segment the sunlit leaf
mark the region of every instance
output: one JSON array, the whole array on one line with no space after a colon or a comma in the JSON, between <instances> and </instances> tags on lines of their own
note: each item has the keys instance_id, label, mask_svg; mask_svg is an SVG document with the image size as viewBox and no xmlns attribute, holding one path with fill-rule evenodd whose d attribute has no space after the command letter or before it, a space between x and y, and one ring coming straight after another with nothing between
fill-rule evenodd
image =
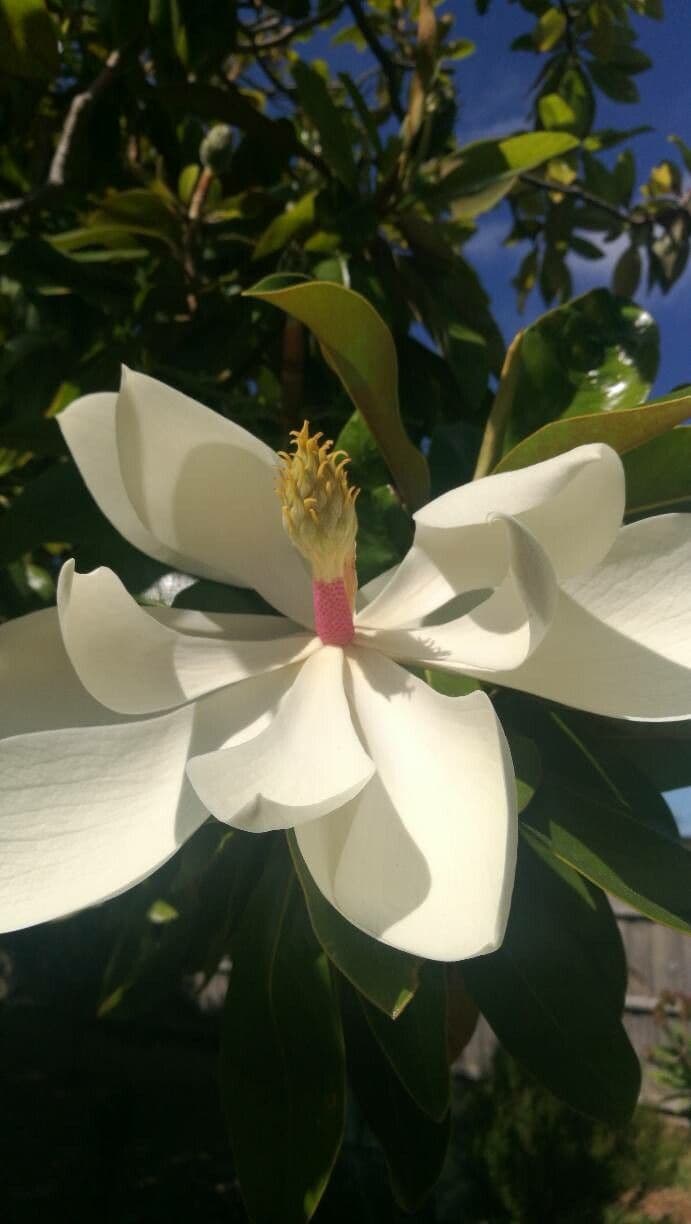
<instances>
[{"instance_id":1,"label":"sunlit leaf","mask_svg":"<svg viewBox=\"0 0 691 1224\"><path fill-rule=\"evenodd\" d=\"M525 439L507 453L496 467L495 471L506 471L518 469L565 452L574 447L593 442L606 443L622 455L665 433L691 416L691 394L677 399L652 401L638 408L570 418L552 422Z\"/></svg>"},{"instance_id":2,"label":"sunlit leaf","mask_svg":"<svg viewBox=\"0 0 691 1224\"><path fill-rule=\"evenodd\" d=\"M248 295L270 302L310 327L320 343L325 359L338 376L370 429L405 501L413 509L424 503L429 491L429 476L426 462L420 451L410 442L401 421L398 397L398 366L395 346L390 332L376 311L365 298L339 284L305 280L294 276L278 275L264 279L248 291Z\"/></svg>"}]
</instances>

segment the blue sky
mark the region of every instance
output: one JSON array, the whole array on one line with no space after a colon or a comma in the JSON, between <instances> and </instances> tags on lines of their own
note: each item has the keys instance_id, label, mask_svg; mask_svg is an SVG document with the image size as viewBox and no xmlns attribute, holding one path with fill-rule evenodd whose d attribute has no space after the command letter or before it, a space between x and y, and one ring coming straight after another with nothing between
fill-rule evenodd
<instances>
[{"instance_id":1,"label":"blue sky","mask_svg":"<svg viewBox=\"0 0 691 1224\"><path fill-rule=\"evenodd\" d=\"M460 109L457 133L461 143L504 135L521 128L530 128L531 85L540 63L540 57L508 50L513 38L531 28L532 18L516 4L494 0L484 18L477 15L473 0L449 0L437 11L455 14L455 35L473 39L477 53L459 63L456 72ZM625 129L648 123L655 130L634 139L631 145L637 161L638 181L645 181L651 166L675 152L666 137L675 133L691 145L691 91L688 64L691 35L689 0L666 0L664 22L634 18L641 48L653 59L653 67L636 78L641 97L639 104L616 104L598 92L596 126ZM536 293L529 299L522 317L518 314L510 282L527 247L506 248L501 244L509 229L508 210L502 205L479 220L478 232L465 248L491 297L493 311L507 339L545 309ZM661 363L653 394L661 395L679 383L691 382L691 266L666 297L657 288L650 294L639 292L636 299L654 316L661 330ZM571 260L575 295L607 283L622 245L611 243L602 261ZM349 46L330 47L328 38L319 33L302 54L327 59L332 71L347 70L356 78L368 61ZM691 835L691 789L666 796L683 831Z\"/></svg>"},{"instance_id":2,"label":"blue sky","mask_svg":"<svg viewBox=\"0 0 691 1224\"><path fill-rule=\"evenodd\" d=\"M461 143L504 135L522 128L531 128L530 109L532 83L543 57L508 50L514 37L532 28L533 20L518 4L493 0L485 17L476 14L474 0L448 0L437 10L455 15L455 35L469 38L476 43L476 53L457 64L456 73L460 110L457 134ZM655 131L632 140L640 181L646 180L651 165L676 152L666 137L675 133L691 144L691 90L688 72L688 54L691 41L688 0L667 0L664 22L633 18L639 34L639 46L653 59L653 67L636 78L642 100L636 104L616 104L597 91L597 126L625 129L648 123ZM510 281L528 247L524 244L508 249L501 244L509 229L508 209L503 205L479 219L478 233L465 247L492 298L493 311L507 339L545 309L535 293L519 317ZM666 297L657 288L650 295L640 291L637 297L659 323L662 337L661 365L653 393L660 394L691 378L691 262L686 274ZM350 44L332 47L326 34L320 32L303 47L302 55L327 59L332 71L347 70L356 78L371 61L370 56L357 53ZM571 260L575 295L607 283L623 244L617 243L604 248L606 253L601 261Z\"/></svg>"}]
</instances>

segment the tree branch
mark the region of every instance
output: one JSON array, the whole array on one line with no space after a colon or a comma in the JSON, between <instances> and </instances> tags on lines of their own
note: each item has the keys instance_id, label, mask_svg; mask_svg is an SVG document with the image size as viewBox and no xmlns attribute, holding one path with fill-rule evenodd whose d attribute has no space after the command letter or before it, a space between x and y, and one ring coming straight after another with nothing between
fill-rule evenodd
<instances>
[{"instance_id":1,"label":"tree branch","mask_svg":"<svg viewBox=\"0 0 691 1224\"><path fill-rule=\"evenodd\" d=\"M627 212L593 194L583 187L547 181L528 173L518 174L519 181L531 187L551 193L557 193L579 199L599 209L624 224L633 225L642 224L637 219Z\"/></svg>"},{"instance_id":2,"label":"tree branch","mask_svg":"<svg viewBox=\"0 0 691 1224\"><path fill-rule=\"evenodd\" d=\"M565 39L568 51L571 55L576 55L576 48L574 34L574 19L567 0L558 0L560 9L565 18Z\"/></svg>"},{"instance_id":3,"label":"tree branch","mask_svg":"<svg viewBox=\"0 0 691 1224\"><path fill-rule=\"evenodd\" d=\"M405 116L405 112L400 102L398 82L395 68L386 50L376 34L369 24L360 0L347 0L350 9L356 24L372 53L378 61L386 78L393 112L401 122Z\"/></svg>"},{"instance_id":4,"label":"tree branch","mask_svg":"<svg viewBox=\"0 0 691 1224\"><path fill-rule=\"evenodd\" d=\"M68 175L70 159L78 137L84 127L94 103L108 90L121 73L125 51L116 49L108 57L102 70L88 88L74 97L68 110L51 162L46 180L41 186L23 196L0 202L0 218L19 216L22 212L42 206L61 193L65 187Z\"/></svg>"},{"instance_id":5,"label":"tree branch","mask_svg":"<svg viewBox=\"0 0 691 1224\"><path fill-rule=\"evenodd\" d=\"M285 45L293 39L309 31L337 15L344 5L345 0L337 0L330 7L301 22L294 24L273 37L261 41L257 36L267 27L263 21L253 27L240 25L240 32L248 38L253 51L266 51Z\"/></svg>"}]
</instances>

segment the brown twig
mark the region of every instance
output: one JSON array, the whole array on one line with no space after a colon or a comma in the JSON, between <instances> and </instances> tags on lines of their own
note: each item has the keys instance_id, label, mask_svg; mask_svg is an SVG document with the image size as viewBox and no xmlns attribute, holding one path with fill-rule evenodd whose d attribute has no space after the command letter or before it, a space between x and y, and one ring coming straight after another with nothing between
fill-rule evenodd
<instances>
[{"instance_id":1,"label":"brown twig","mask_svg":"<svg viewBox=\"0 0 691 1224\"><path fill-rule=\"evenodd\" d=\"M121 73L125 50L114 50L108 57L102 70L88 88L74 97L69 107L51 162L45 183L24 196L0 202L0 218L19 216L22 212L42 206L61 194L67 183L70 159L79 135L84 127L94 103L109 89Z\"/></svg>"}]
</instances>

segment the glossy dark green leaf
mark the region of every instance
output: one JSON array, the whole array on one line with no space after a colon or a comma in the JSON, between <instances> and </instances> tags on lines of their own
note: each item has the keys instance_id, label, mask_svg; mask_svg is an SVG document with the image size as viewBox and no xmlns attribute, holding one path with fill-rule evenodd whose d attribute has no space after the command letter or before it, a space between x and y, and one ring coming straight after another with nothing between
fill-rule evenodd
<instances>
[{"instance_id":1,"label":"glossy dark green leaf","mask_svg":"<svg viewBox=\"0 0 691 1224\"><path fill-rule=\"evenodd\" d=\"M99 241L99 229L106 246L122 237L121 232L157 239L165 243L174 250L178 247L182 240L181 224L174 207L172 198L164 191L140 188L135 188L120 192L111 192L90 216L90 225L94 231L94 243Z\"/></svg>"},{"instance_id":2,"label":"glossy dark green leaf","mask_svg":"<svg viewBox=\"0 0 691 1224\"><path fill-rule=\"evenodd\" d=\"M495 470L499 472L519 469L563 453L577 446L594 442L604 442L622 455L667 432L687 419L691 413L691 396L687 395L676 399L652 401L638 408L570 418L550 423L519 443L502 458Z\"/></svg>"},{"instance_id":3,"label":"glossy dark green leaf","mask_svg":"<svg viewBox=\"0 0 691 1224\"><path fill-rule=\"evenodd\" d=\"M130 591L139 592L152 584L169 568L141 553L126 541L105 518L88 492L74 463L57 463L30 483L6 511L0 514L0 564L5 564L45 543L67 543L73 545L78 570L88 570L100 565L107 565L116 570Z\"/></svg>"},{"instance_id":4,"label":"glossy dark green leaf","mask_svg":"<svg viewBox=\"0 0 691 1224\"><path fill-rule=\"evenodd\" d=\"M553 853L603 889L617 896L655 921L691 934L691 854L678 840L669 838L630 815L622 806L599 798L589 791L581 791L571 784L564 784L556 777L547 777L535 802L523 818L524 826Z\"/></svg>"},{"instance_id":5,"label":"glossy dark green leaf","mask_svg":"<svg viewBox=\"0 0 691 1224\"><path fill-rule=\"evenodd\" d=\"M548 422L591 413L602 413L638 405L645 399L656 374L659 358L659 332L651 316L634 304L617 299L606 290L598 288L544 315L525 330L519 358L520 372L505 442L507 449Z\"/></svg>"},{"instance_id":6,"label":"glossy dark green leaf","mask_svg":"<svg viewBox=\"0 0 691 1224\"><path fill-rule=\"evenodd\" d=\"M328 1181L341 1144L345 1109L344 1051L339 1011L328 960L314 937L288 855L280 839L273 846L263 875L232 943L233 965L222 1023L220 1085L238 1177L252 1224L304 1224L312 1217Z\"/></svg>"},{"instance_id":7,"label":"glossy dark green leaf","mask_svg":"<svg viewBox=\"0 0 691 1224\"><path fill-rule=\"evenodd\" d=\"M605 896L576 873L548 855L541 856L521 838L517 876L508 929L502 946L496 953L464 962L464 975L468 989L504 1046L556 1095L577 1110L616 1126L630 1118L638 1096L641 1071L620 1020L626 979L626 967L617 927Z\"/></svg>"},{"instance_id":8,"label":"glossy dark green leaf","mask_svg":"<svg viewBox=\"0 0 691 1224\"><path fill-rule=\"evenodd\" d=\"M15 242L6 253L0 256L0 274L19 281L27 288L43 294L69 292L79 296L92 307L102 310L121 309L131 292L132 285L130 272L117 268L91 267L75 258L62 254L45 240L32 238L22 238Z\"/></svg>"},{"instance_id":9,"label":"glossy dark green leaf","mask_svg":"<svg viewBox=\"0 0 691 1224\"><path fill-rule=\"evenodd\" d=\"M300 104L319 132L322 145L322 155L335 174L347 188L354 191L357 181L357 168L354 160L352 142L343 118L343 111L336 106L320 73L308 64L298 61L293 68L293 75L297 86Z\"/></svg>"},{"instance_id":10,"label":"glossy dark green leaf","mask_svg":"<svg viewBox=\"0 0 691 1224\"><path fill-rule=\"evenodd\" d=\"M420 982L420 962L411 956L367 936L341 916L322 895L313 880L300 854L294 834L290 831L287 836L293 862L302 888L315 935L333 963L357 989L361 995L392 1019L399 1017L415 994Z\"/></svg>"},{"instance_id":11,"label":"glossy dark green leaf","mask_svg":"<svg viewBox=\"0 0 691 1224\"><path fill-rule=\"evenodd\" d=\"M683 508L691 499L691 427L681 425L628 452L623 458L626 476L627 510L629 514L654 513Z\"/></svg>"},{"instance_id":12,"label":"glossy dark green leaf","mask_svg":"<svg viewBox=\"0 0 691 1224\"><path fill-rule=\"evenodd\" d=\"M403 1086L367 1022L356 993L343 982L341 993L349 1080L366 1121L383 1149L395 1198L405 1210L414 1211L425 1200L438 1178L445 1158L449 1136L449 1114L441 1121L435 1121L419 1108Z\"/></svg>"},{"instance_id":13,"label":"glossy dark green leaf","mask_svg":"<svg viewBox=\"0 0 691 1224\"><path fill-rule=\"evenodd\" d=\"M594 82L602 92L615 101L625 103L636 103L639 99L639 92L637 87L625 70L595 61L590 64L591 75Z\"/></svg>"},{"instance_id":14,"label":"glossy dark green leaf","mask_svg":"<svg viewBox=\"0 0 691 1224\"><path fill-rule=\"evenodd\" d=\"M432 1119L442 1122L448 1111L450 1102L446 1023L447 1000L445 966L428 961L422 968L419 986L414 997L401 1015L394 1021L363 999L362 1004L367 1021L377 1041L403 1086L421 1109Z\"/></svg>"},{"instance_id":15,"label":"glossy dark green leaf","mask_svg":"<svg viewBox=\"0 0 691 1224\"><path fill-rule=\"evenodd\" d=\"M413 510L425 501L429 491L429 476L426 461L420 451L410 442L401 420L398 397L398 366L395 346L390 332L377 312L364 297L338 284L279 275L264 279L248 291L248 295L270 302L307 325L317 337L326 361L337 375L370 429L405 501Z\"/></svg>"},{"instance_id":16,"label":"glossy dark green leaf","mask_svg":"<svg viewBox=\"0 0 691 1224\"><path fill-rule=\"evenodd\" d=\"M55 25L49 15L43 0L0 0L0 72L13 76L32 79L44 79L52 76L58 71L59 57Z\"/></svg>"}]
</instances>

